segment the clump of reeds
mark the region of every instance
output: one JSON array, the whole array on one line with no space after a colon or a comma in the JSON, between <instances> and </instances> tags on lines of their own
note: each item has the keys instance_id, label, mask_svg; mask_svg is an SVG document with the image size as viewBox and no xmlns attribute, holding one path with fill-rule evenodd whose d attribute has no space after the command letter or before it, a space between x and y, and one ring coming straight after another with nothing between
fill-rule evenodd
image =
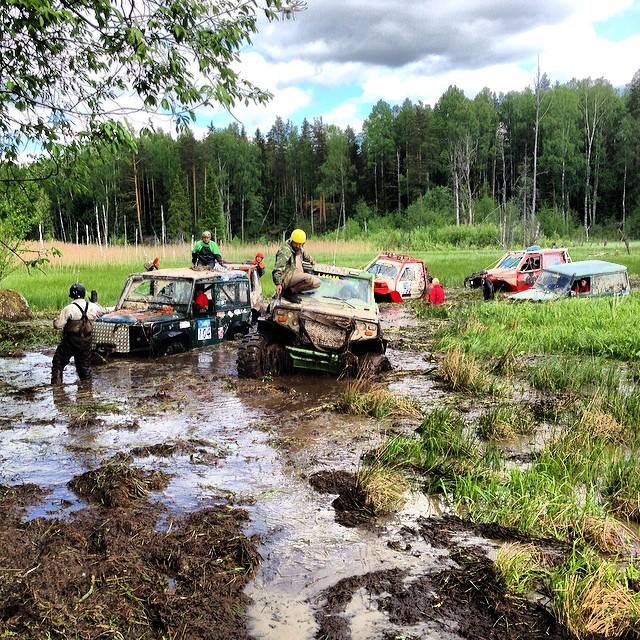
<instances>
[{"instance_id":1,"label":"clump of reeds","mask_svg":"<svg viewBox=\"0 0 640 640\"><path fill-rule=\"evenodd\" d=\"M558 619L579 639L595 636L606 638L615 638L622 637L637 630L637 624L640 619L640 595L630 588L625 573L614 563L601 559L592 552L574 550L567 561L550 574L550 586L553 593L553 608Z\"/></svg>"},{"instance_id":2,"label":"clump of reeds","mask_svg":"<svg viewBox=\"0 0 640 640\"><path fill-rule=\"evenodd\" d=\"M512 437L519 434L529 434L534 432L536 424L533 416L531 412L526 406L522 405L504 404L490 409L479 418L477 432L479 436L485 439L503 439Z\"/></svg>"},{"instance_id":3,"label":"clump of reeds","mask_svg":"<svg viewBox=\"0 0 640 640\"><path fill-rule=\"evenodd\" d=\"M640 522L640 465L638 461L638 451L632 451L628 458L621 459L611 466L606 483L605 490L611 510L619 517Z\"/></svg>"},{"instance_id":4,"label":"clump of reeds","mask_svg":"<svg viewBox=\"0 0 640 640\"><path fill-rule=\"evenodd\" d=\"M497 577L503 585L507 593L514 596L524 597L531 591L535 582L542 576L541 565L542 559L540 553L536 547L530 544L514 543L507 543L500 548L494 562L494 569Z\"/></svg>"},{"instance_id":5,"label":"clump of reeds","mask_svg":"<svg viewBox=\"0 0 640 640\"><path fill-rule=\"evenodd\" d=\"M336 404L337 410L354 415L366 415L380 419L388 416L401 417L411 417L415 418L420 416L420 406L416 400L402 394L393 393L383 386L372 382L365 378L358 378L347 383L343 392Z\"/></svg>"},{"instance_id":6,"label":"clump of reeds","mask_svg":"<svg viewBox=\"0 0 640 640\"><path fill-rule=\"evenodd\" d=\"M446 351L439 367L439 373L442 378L449 383L454 390L493 394L498 395L502 390L473 356L468 354L459 346L454 346Z\"/></svg>"},{"instance_id":7,"label":"clump of reeds","mask_svg":"<svg viewBox=\"0 0 640 640\"><path fill-rule=\"evenodd\" d=\"M357 473L357 484L364 498L364 507L374 515L383 515L395 512L404 505L406 492L409 488L408 482L398 470L380 461L365 465Z\"/></svg>"}]
</instances>

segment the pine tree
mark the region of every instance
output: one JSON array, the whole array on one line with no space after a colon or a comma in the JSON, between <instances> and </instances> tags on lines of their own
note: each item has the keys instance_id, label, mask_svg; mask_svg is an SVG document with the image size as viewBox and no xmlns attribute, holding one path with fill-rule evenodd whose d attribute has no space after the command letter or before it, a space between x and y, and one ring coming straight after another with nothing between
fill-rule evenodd
<instances>
[{"instance_id":1,"label":"pine tree","mask_svg":"<svg viewBox=\"0 0 640 640\"><path fill-rule=\"evenodd\" d=\"M227 227L219 191L218 188L218 180L212 165L209 165L206 172L207 178L199 223L201 231L207 230L211 231L213 237L218 241L224 239Z\"/></svg>"},{"instance_id":2,"label":"pine tree","mask_svg":"<svg viewBox=\"0 0 640 640\"><path fill-rule=\"evenodd\" d=\"M191 206L184 185L186 179L182 173L178 172L175 176L172 186L168 207L167 232L170 238L174 240L185 239L190 235L191 219Z\"/></svg>"}]
</instances>

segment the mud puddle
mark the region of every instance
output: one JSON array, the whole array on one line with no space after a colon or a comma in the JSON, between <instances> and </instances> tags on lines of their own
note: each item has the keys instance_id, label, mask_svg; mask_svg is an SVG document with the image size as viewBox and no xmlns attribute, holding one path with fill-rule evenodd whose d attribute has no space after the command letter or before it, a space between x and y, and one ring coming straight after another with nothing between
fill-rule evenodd
<instances>
[{"instance_id":1,"label":"mud puddle","mask_svg":"<svg viewBox=\"0 0 640 640\"><path fill-rule=\"evenodd\" d=\"M301 376L261 382L237 380L234 343L155 360L117 360L97 369L91 386L77 386L73 370L65 372L65 385L54 392L49 384L51 350L0 361L0 484L11 485L33 483L45 492L27 504L22 519L38 523L61 518L66 526L84 522L89 504L68 487L69 480L95 469L118 454L130 454L135 467L167 474L167 487L149 492L149 506L157 511L145 535L169 534L182 515L238 503L248 512L243 534L257 537L262 560L244 592L252 599L246 610L247 633L254 638L313 638L328 630L327 615L342 619L339 638L456 637L455 625L444 634L443 626L430 620L398 616L371 596L367 576L394 571L403 584L419 583L425 576L456 568L445 545L418 534L420 518L440 515L442 508L420 494L412 496L401 513L354 527L345 527L335 520L334 494L315 491L308 480L315 472L337 470L357 472L361 456L382 443L391 431L410 433L417 424L347 417L329 409L345 383L327 377ZM395 369L385 380L390 389L416 397L426 410L435 406L448 394L428 373L433 366L428 352L411 349L412 314L407 308L387 306L381 317L404 342L401 350L391 345L388 353ZM339 610L331 611L330 592L343 580L354 580Z\"/></svg>"}]
</instances>

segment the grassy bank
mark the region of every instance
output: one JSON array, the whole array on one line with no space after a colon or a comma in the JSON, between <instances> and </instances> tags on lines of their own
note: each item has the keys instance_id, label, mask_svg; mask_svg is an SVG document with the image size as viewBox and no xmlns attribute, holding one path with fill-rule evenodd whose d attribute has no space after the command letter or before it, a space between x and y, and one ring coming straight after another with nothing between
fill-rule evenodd
<instances>
[{"instance_id":1,"label":"grassy bank","mask_svg":"<svg viewBox=\"0 0 640 640\"><path fill-rule=\"evenodd\" d=\"M498 301L491 303L478 303L456 309L451 314L452 322L440 335L437 346L442 349L461 347L464 351L482 359L502 356L510 351L517 355L528 354L574 354L609 357L625 360L640 360L640 335L636 328L640 310L640 295L634 294L626 298L568 299L546 304L525 303L515 304Z\"/></svg>"},{"instance_id":2,"label":"grassy bank","mask_svg":"<svg viewBox=\"0 0 640 640\"><path fill-rule=\"evenodd\" d=\"M35 271L29 274L18 268L1 283L2 288L14 288L23 293L34 309L54 309L66 302L66 292L73 281L81 281L90 289L98 289L103 304L113 304L116 300L126 275L142 269L144 262L159 256L163 267L190 265L190 245L168 245L164 247L135 246L106 248L60 243L50 243L61 250L63 257L54 259L42 272ZM499 249L461 249L443 247L426 252L414 252L415 256L425 260L431 272L439 278L446 287L461 286L465 276L490 265L504 252ZM378 250L374 245L365 241L332 241L311 239L306 246L317 261L345 266L362 267L375 256ZM606 247L599 245L585 245L572 248L571 253L574 259L596 258L613 260L628 265L632 275L640 275L640 254L627 256L622 245L611 243ZM266 254L267 274L262 278L266 295L271 295L273 289L270 274L278 244L273 243L266 245L251 244L222 246L224 259L244 261L251 259L258 250ZM639 243L631 249L640 248Z\"/></svg>"}]
</instances>

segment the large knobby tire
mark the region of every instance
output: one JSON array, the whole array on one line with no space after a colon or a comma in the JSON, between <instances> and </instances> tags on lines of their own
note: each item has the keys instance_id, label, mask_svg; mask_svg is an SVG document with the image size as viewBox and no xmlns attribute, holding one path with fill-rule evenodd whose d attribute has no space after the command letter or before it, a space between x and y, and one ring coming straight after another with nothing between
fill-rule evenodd
<instances>
[{"instance_id":1,"label":"large knobby tire","mask_svg":"<svg viewBox=\"0 0 640 640\"><path fill-rule=\"evenodd\" d=\"M358 358L358 376L365 377L372 376L376 376L386 371L391 370L391 364L386 355L372 352L364 354Z\"/></svg>"},{"instance_id":2,"label":"large knobby tire","mask_svg":"<svg viewBox=\"0 0 640 640\"><path fill-rule=\"evenodd\" d=\"M283 345L273 342L261 334L251 334L244 337L238 348L237 363L238 375L242 378L260 379L268 375L276 376L289 373L292 368L291 359Z\"/></svg>"}]
</instances>

